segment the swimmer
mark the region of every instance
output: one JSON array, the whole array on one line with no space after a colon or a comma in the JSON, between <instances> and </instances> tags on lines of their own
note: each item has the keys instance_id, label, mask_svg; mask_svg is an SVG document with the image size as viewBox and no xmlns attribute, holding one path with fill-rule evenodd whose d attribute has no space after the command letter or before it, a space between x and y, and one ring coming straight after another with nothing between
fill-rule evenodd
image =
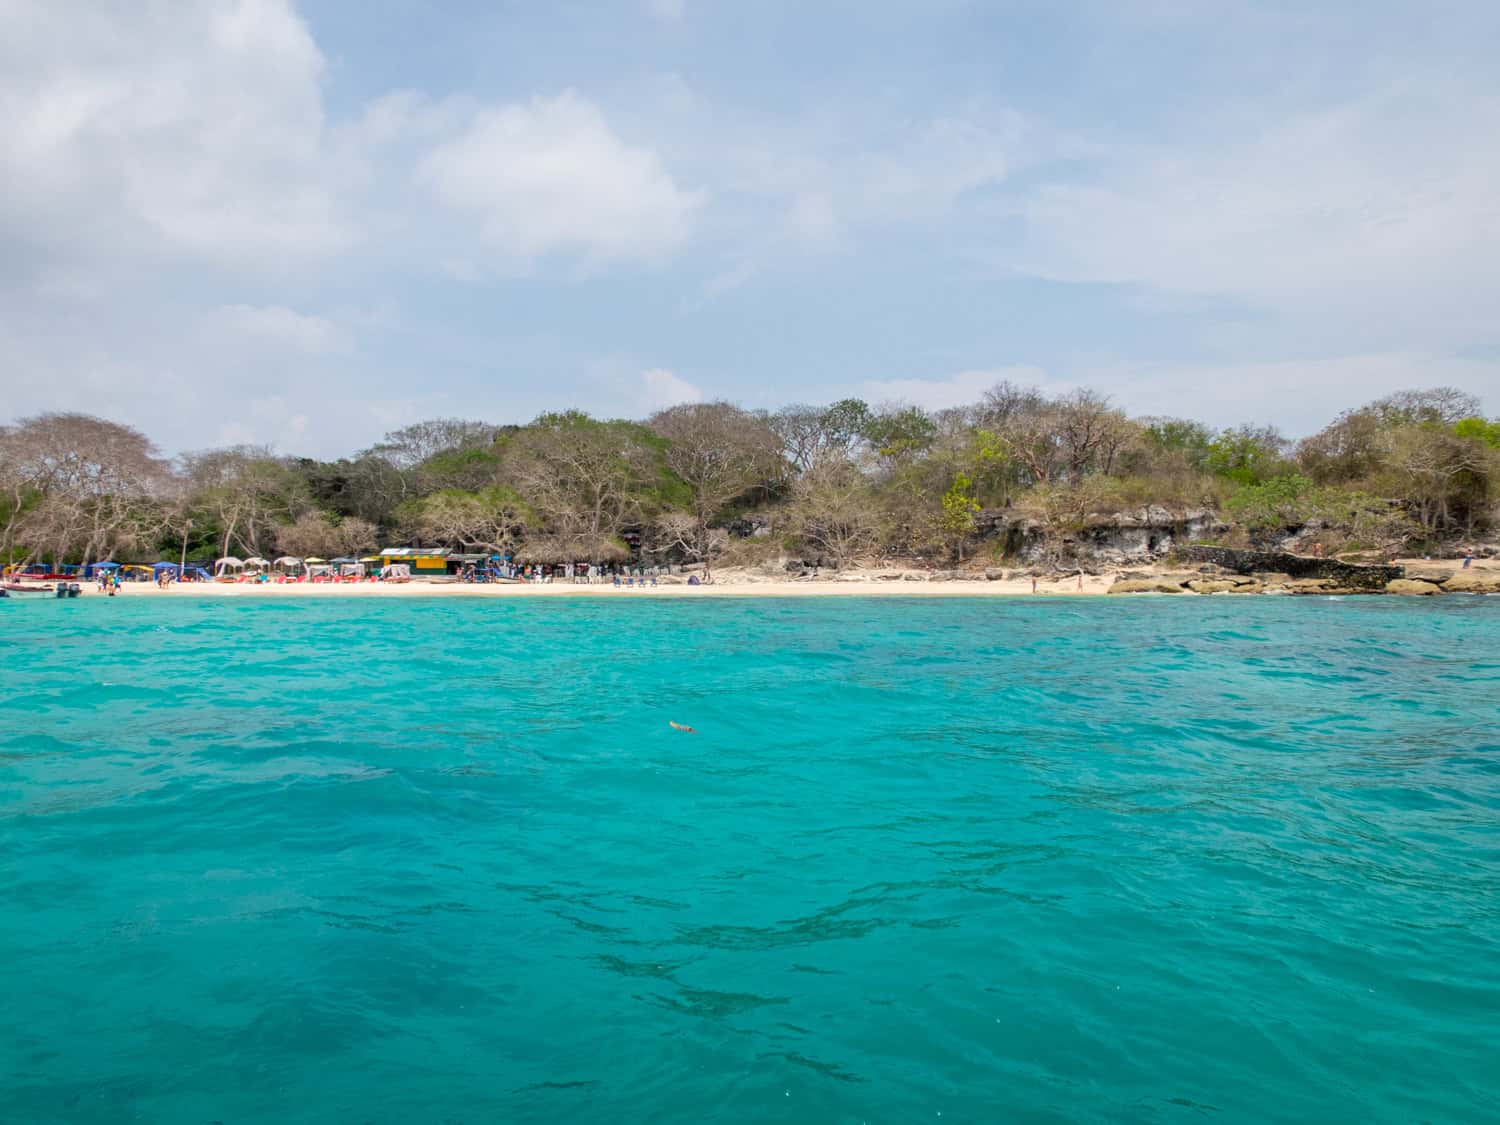
<instances>
[{"instance_id":1,"label":"swimmer","mask_svg":"<svg viewBox=\"0 0 1500 1125\"><path fill-rule=\"evenodd\" d=\"M676 721L669 721L669 726L676 730L689 733L697 733L693 727L675 722Z\"/></svg>"}]
</instances>

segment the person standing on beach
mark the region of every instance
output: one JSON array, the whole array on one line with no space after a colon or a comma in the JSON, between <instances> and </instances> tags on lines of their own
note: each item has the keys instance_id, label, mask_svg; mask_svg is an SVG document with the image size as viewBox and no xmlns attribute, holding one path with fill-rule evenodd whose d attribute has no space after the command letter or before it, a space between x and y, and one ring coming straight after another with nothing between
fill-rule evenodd
<instances>
[{"instance_id":1,"label":"person standing on beach","mask_svg":"<svg viewBox=\"0 0 1500 1125\"><path fill-rule=\"evenodd\" d=\"M1462 565L1463 570L1470 568L1474 557L1473 547L1465 547Z\"/></svg>"}]
</instances>

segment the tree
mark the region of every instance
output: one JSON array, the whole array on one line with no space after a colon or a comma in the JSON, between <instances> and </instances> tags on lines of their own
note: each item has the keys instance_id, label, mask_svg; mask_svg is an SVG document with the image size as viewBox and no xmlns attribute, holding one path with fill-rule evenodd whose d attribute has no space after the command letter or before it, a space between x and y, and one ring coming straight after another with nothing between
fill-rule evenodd
<instances>
[{"instance_id":1,"label":"tree","mask_svg":"<svg viewBox=\"0 0 1500 1125\"><path fill-rule=\"evenodd\" d=\"M437 455L447 452L488 447L495 441L497 427L485 422L452 418L428 419L390 432L368 452L383 458L399 470L414 470Z\"/></svg>"},{"instance_id":2,"label":"tree","mask_svg":"<svg viewBox=\"0 0 1500 1125\"><path fill-rule=\"evenodd\" d=\"M466 549L500 553L514 548L535 520L535 514L514 490L503 486L493 486L474 492L451 490L439 491L413 502L406 520L409 530L419 539L431 543L456 544Z\"/></svg>"},{"instance_id":3,"label":"tree","mask_svg":"<svg viewBox=\"0 0 1500 1125\"><path fill-rule=\"evenodd\" d=\"M1452 431L1456 437L1479 442L1492 449L1500 449L1500 420L1487 420L1483 417L1475 416L1462 419L1453 425Z\"/></svg>"},{"instance_id":4,"label":"tree","mask_svg":"<svg viewBox=\"0 0 1500 1125\"><path fill-rule=\"evenodd\" d=\"M785 407L768 416L766 421L781 440L785 459L800 473L806 473L822 462L832 459L848 459L869 424L871 413L867 404L858 399L845 399L826 407L795 404Z\"/></svg>"},{"instance_id":5,"label":"tree","mask_svg":"<svg viewBox=\"0 0 1500 1125\"><path fill-rule=\"evenodd\" d=\"M1111 407L1108 398L1085 388L1061 398L1054 407L1057 429L1057 443L1071 480L1078 480L1090 472L1111 473L1122 448L1135 436L1136 430L1121 412Z\"/></svg>"},{"instance_id":6,"label":"tree","mask_svg":"<svg viewBox=\"0 0 1500 1125\"><path fill-rule=\"evenodd\" d=\"M278 528L276 534L278 549L285 554L302 558L356 555L376 548L378 532L375 525L358 517L348 516L336 520L324 511L308 511L288 525Z\"/></svg>"},{"instance_id":7,"label":"tree","mask_svg":"<svg viewBox=\"0 0 1500 1125\"><path fill-rule=\"evenodd\" d=\"M1324 484L1346 483L1365 479L1378 468L1383 454L1382 433L1386 426L1379 411L1371 405L1358 409L1344 412L1322 430L1300 442L1296 449L1295 459L1300 469L1315 481Z\"/></svg>"},{"instance_id":8,"label":"tree","mask_svg":"<svg viewBox=\"0 0 1500 1125\"><path fill-rule=\"evenodd\" d=\"M889 465L905 463L926 453L933 445L938 435L937 425L928 413L916 406L889 406L866 417L860 434L873 448L878 456Z\"/></svg>"},{"instance_id":9,"label":"tree","mask_svg":"<svg viewBox=\"0 0 1500 1125\"><path fill-rule=\"evenodd\" d=\"M939 526L950 544L959 561L963 561L963 547L976 529L975 513L980 510L980 506L974 499L972 493L972 482L964 473L958 473L942 498L942 513Z\"/></svg>"},{"instance_id":10,"label":"tree","mask_svg":"<svg viewBox=\"0 0 1500 1125\"><path fill-rule=\"evenodd\" d=\"M783 463L779 438L765 421L727 402L683 404L661 411L650 420L651 429L668 442L664 455L666 466L687 486L694 522L692 552L709 567L711 563L710 523L727 505L779 476Z\"/></svg>"},{"instance_id":11,"label":"tree","mask_svg":"<svg viewBox=\"0 0 1500 1125\"><path fill-rule=\"evenodd\" d=\"M638 423L598 421L581 412L544 414L506 440L505 473L541 520L540 529L553 542L554 557L598 559L614 555L625 527L642 522L660 506L672 485L665 471L662 439Z\"/></svg>"},{"instance_id":12,"label":"tree","mask_svg":"<svg viewBox=\"0 0 1500 1125\"><path fill-rule=\"evenodd\" d=\"M1204 466L1211 472L1242 484L1257 484L1286 470L1285 453L1288 447L1286 439L1273 427L1243 425L1222 431L1210 444Z\"/></svg>"},{"instance_id":13,"label":"tree","mask_svg":"<svg viewBox=\"0 0 1500 1125\"><path fill-rule=\"evenodd\" d=\"M1443 386L1429 389L1400 391L1371 403L1365 409L1375 413L1384 426L1428 424L1450 427L1464 418L1476 415L1480 412L1480 402L1476 396L1452 387Z\"/></svg>"},{"instance_id":14,"label":"tree","mask_svg":"<svg viewBox=\"0 0 1500 1125\"><path fill-rule=\"evenodd\" d=\"M33 557L49 554L56 561L75 551L86 563L150 542L159 526L160 500L170 478L170 468L143 434L127 426L78 413L50 413L27 418L5 431L0 451L6 485L6 552L22 541Z\"/></svg>"},{"instance_id":15,"label":"tree","mask_svg":"<svg viewBox=\"0 0 1500 1125\"><path fill-rule=\"evenodd\" d=\"M880 539L881 523L871 483L852 463L842 460L824 460L813 465L796 483L788 514L790 525L805 544L831 559L836 566L842 566L874 550Z\"/></svg>"},{"instance_id":16,"label":"tree","mask_svg":"<svg viewBox=\"0 0 1500 1125\"><path fill-rule=\"evenodd\" d=\"M1457 436L1437 423L1398 426L1384 432L1383 466L1375 481L1390 495L1398 496L1407 505L1429 538L1448 530L1471 529L1484 508L1496 470L1496 454L1483 443Z\"/></svg>"},{"instance_id":17,"label":"tree","mask_svg":"<svg viewBox=\"0 0 1500 1125\"><path fill-rule=\"evenodd\" d=\"M183 457L187 475L192 487L192 505L199 518L217 527L219 552L227 557L234 548L251 557L271 551L281 524L292 522L312 506L306 482L289 464L265 447L239 446L190 454Z\"/></svg>"}]
</instances>

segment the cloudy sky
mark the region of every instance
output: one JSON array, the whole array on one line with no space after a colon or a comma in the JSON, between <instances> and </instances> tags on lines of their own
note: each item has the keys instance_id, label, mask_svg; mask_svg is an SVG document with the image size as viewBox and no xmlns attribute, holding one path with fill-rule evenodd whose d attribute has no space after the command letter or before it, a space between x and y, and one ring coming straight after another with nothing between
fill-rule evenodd
<instances>
[{"instance_id":1,"label":"cloudy sky","mask_svg":"<svg viewBox=\"0 0 1500 1125\"><path fill-rule=\"evenodd\" d=\"M228 442L264 441L293 454L338 455L416 418L449 414L518 422L559 406L635 416L676 401L723 396L751 407L858 395L938 407L970 400L1001 376L1058 388L1093 385L1130 410L1314 430L1339 409L1402 387L1454 383L1500 405L1500 5L1490 0L759 0L201 0L0 0L0 420L50 408L86 410L141 426L171 452Z\"/></svg>"}]
</instances>

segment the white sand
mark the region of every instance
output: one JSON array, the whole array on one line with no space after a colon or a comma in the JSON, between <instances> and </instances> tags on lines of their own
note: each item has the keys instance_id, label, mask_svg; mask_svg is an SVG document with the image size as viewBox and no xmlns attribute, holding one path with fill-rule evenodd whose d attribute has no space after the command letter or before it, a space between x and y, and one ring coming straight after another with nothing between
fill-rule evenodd
<instances>
[{"instance_id":1,"label":"white sand","mask_svg":"<svg viewBox=\"0 0 1500 1125\"><path fill-rule=\"evenodd\" d=\"M451 582L414 580L408 583L215 583L209 582L174 584L163 590L150 583L125 583L118 596L133 598L174 598L197 597L227 598L420 597L479 597L502 598L552 597L665 598L882 596L953 597L1033 595L1030 579L945 581L941 582L867 579L769 580L718 580L708 586L670 585L617 588L610 584L578 584L563 582L540 584L466 584ZM1083 577L1081 589L1077 575L1055 581L1042 578L1037 584L1038 595L1097 595L1107 592L1114 575ZM87 596L102 596L94 585L82 584Z\"/></svg>"}]
</instances>

